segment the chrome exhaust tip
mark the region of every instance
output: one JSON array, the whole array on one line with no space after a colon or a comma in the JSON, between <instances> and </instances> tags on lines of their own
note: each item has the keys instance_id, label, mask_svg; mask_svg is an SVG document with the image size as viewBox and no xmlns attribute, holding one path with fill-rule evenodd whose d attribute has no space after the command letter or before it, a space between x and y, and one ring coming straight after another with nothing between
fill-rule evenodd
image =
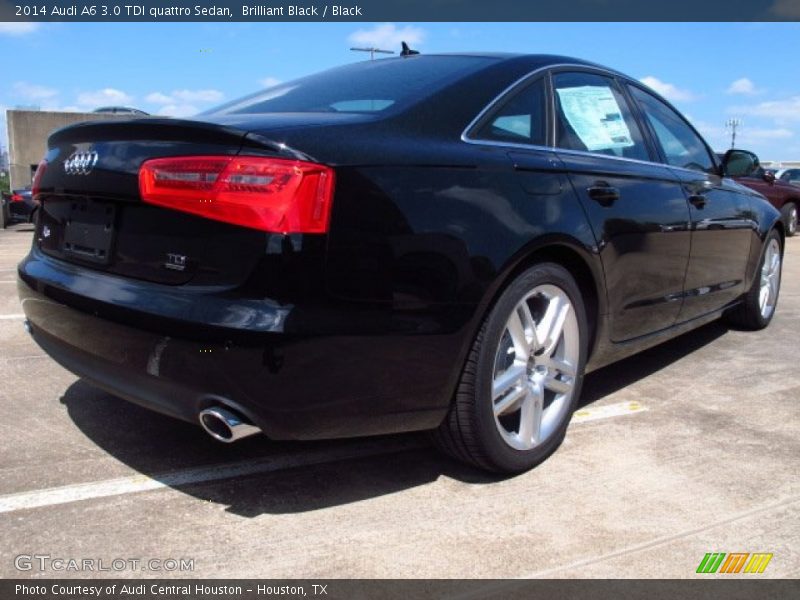
<instances>
[{"instance_id":1,"label":"chrome exhaust tip","mask_svg":"<svg viewBox=\"0 0 800 600\"><path fill-rule=\"evenodd\" d=\"M246 421L243 417L229 409L217 406L202 410L199 414L199 421L204 430L215 439L224 443L232 443L238 440L257 434L261 432L260 428Z\"/></svg>"}]
</instances>

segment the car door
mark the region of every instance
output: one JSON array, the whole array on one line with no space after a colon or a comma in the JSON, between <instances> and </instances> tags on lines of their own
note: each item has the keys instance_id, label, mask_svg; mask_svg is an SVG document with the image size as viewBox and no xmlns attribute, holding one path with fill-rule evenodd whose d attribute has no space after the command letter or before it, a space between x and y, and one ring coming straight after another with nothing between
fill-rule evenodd
<instances>
[{"instance_id":1,"label":"car door","mask_svg":"<svg viewBox=\"0 0 800 600\"><path fill-rule=\"evenodd\" d=\"M750 208L749 195L731 179L721 177L711 151L699 135L679 113L650 93L636 85L630 85L631 94L644 116L644 120L652 132L664 160L680 180L689 203L691 220L691 253L685 281L685 296L679 318L681 323L722 308L740 296L744 291L745 276L753 231L757 226Z\"/></svg>"},{"instance_id":2,"label":"car door","mask_svg":"<svg viewBox=\"0 0 800 600\"><path fill-rule=\"evenodd\" d=\"M664 165L653 161L654 153L630 109L629 103L615 78L596 72L581 70L565 70L552 73L554 136L557 152L583 205L596 238L605 276L610 314L610 337L615 342L628 340L667 328L674 324L680 311L684 279L690 251L689 208L678 178Z\"/></svg>"}]
</instances>

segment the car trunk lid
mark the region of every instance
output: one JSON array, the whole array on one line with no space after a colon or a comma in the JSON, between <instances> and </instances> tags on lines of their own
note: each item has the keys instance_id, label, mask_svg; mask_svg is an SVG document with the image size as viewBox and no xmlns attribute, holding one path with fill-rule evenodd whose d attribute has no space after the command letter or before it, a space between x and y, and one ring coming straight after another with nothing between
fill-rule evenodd
<instances>
[{"instance_id":1,"label":"car trunk lid","mask_svg":"<svg viewBox=\"0 0 800 600\"><path fill-rule=\"evenodd\" d=\"M210 122L146 118L116 122L90 122L64 128L51 135L43 174L37 179L42 206L37 227L36 241L43 252L65 261L114 274L163 284L205 286L230 286L242 283L254 268L266 243L267 233L143 203L139 190L139 169L144 161L153 158L202 155L235 156L245 147L247 152L267 156L295 156L290 150L272 143L262 136L257 140L247 139L247 130Z\"/></svg>"}]
</instances>

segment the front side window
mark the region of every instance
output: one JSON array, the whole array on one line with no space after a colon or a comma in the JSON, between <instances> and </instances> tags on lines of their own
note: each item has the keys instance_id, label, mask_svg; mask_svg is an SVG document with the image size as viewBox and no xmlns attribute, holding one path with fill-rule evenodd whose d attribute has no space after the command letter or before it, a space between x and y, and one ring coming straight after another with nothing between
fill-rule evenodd
<instances>
[{"instance_id":1,"label":"front side window","mask_svg":"<svg viewBox=\"0 0 800 600\"><path fill-rule=\"evenodd\" d=\"M477 139L544 146L546 142L545 88L543 79L539 79L515 94L490 116L486 122L480 127L476 135Z\"/></svg>"},{"instance_id":2,"label":"front side window","mask_svg":"<svg viewBox=\"0 0 800 600\"><path fill-rule=\"evenodd\" d=\"M619 91L613 79L592 73L578 72L555 73L553 77L556 114L556 145L561 148L584 151L640 160L650 160L641 132L629 109L628 103Z\"/></svg>"},{"instance_id":3,"label":"front side window","mask_svg":"<svg viewBox=\"0 0 800 600\"><path fill-rule=\"evenodd\" d=\"M715 173L715 164L704 142L678 113L650 94L637 87L631 86L630 90L649 123L662 149L668 163L673 166L696 170L711 173Z\"/></svg>"}]
</instances>

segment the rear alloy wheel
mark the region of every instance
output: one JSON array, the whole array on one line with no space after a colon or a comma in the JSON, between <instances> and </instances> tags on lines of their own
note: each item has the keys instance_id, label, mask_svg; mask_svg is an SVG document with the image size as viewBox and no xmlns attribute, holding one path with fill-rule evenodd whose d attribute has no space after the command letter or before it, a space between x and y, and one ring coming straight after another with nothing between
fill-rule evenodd
<instances>
[{"instance_id":1,"label":"rear alloy wheel","mask_svg":"<svg viewBox=\"0 0 800 600\"><path fill-rule=\"evenodd\" d=\"M768 236L759 269L751 288L743 298L742 302L729 315L730 320L736 325L752 330L763 329L769 324L774 315L780 290L782 263L782 248L779 233L773 229Z\"/></svg>"},{"instance_id":2,"label":"rear alloy wheel","mask_svg":"<svg viewBox=\"0 0 800 600\"><path fill-rule=\"evenodd\" d=\"M781 213L782 213L782 218L785 225L786 235L787 237L791 237L795 235L797 231L798 221L798 211L797 204L793 202L789 202L783 206Z\"/></svg>"},{"instance_id":3,"label":"rear alloy wheel","mask_svg":"<svg viewBox=\"0 0 800 600\"><path fill-rule=\"evenodd\" d=\"M473 346L463 372L455 400L448 416L435 434L436 441L449 454L488 470L513 473L526 470L545 459L562 441L580 392L586 353L587 328L584 306L578 287L570 273L557 264L543 263L522 273L501 296L484 323Z\"/></svg>"}]
</instances>

